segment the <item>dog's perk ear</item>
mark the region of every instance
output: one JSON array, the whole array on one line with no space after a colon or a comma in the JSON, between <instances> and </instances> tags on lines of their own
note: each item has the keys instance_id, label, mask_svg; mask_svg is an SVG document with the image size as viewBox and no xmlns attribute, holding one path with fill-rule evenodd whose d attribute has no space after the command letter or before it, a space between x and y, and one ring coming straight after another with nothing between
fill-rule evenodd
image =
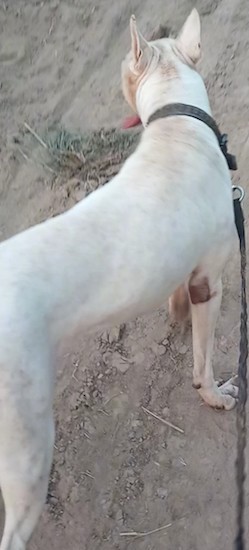
<instances>
[{"instance_id":1,"label":"dog's perk ear","mask_svg":"<svg viewBox=\"0 0 249 550\"><path fill-rule=\"evenodd\" d=\"M184 57L195 65L198 62L201 56L201 43L200 45L201 37L201 27L200 18L197 10L194 8L188 17L183 26L178 36L177 40L177 44L178 48Z\"/></svg>"},{"instance_id":2,"label":"dog's perk ear","mask_svg":"<svg viewBox=\"0 0 249 550\"><path fill-rule=\"evenodd\" d=\"M135 16L133 14L130 19L131 48L132 58L132 65L131 70L136 73L139 73L144 71L149 60L150 47L147 41L143 37L137 28Z\"/></svg>"}]
</instances>

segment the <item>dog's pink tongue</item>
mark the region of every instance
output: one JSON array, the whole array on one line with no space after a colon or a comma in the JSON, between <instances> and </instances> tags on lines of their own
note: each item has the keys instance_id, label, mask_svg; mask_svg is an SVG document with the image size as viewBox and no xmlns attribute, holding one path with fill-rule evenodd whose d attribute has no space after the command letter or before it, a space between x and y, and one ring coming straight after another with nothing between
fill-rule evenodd
<instances>
[{"instance_id":1,"label":"dog's pink tongue","mask_svg":"<svg viewBox=\"0 0 249 550\"><path fill-rule=\"evenodd\" d=\"M138 125L141 124L141 121L138 115L132 115L134 116L126 117L122 125L123 129L128 129L130 128Z\"/></svg>"}]
</instances>

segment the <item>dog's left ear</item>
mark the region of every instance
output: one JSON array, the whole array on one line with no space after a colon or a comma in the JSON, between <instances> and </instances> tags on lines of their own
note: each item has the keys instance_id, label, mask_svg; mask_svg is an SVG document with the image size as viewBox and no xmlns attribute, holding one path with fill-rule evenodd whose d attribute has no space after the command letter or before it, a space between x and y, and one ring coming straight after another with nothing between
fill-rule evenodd
<instances>
[{"instance_id":1,"label":"dog's left ear","mask_svg":"<svg viewBox=\"0 0 249 550\"><path fill-rule=\"evenodd\" d=\"M182 29L179 34L177 40L177 45L180 51L185 58L194 64L198 62L201 56L201 26L200 19L198 11L194 8L188 17L184 24Z\"/></svg>"},{"instance_id":2,"label":"dog's left ear","mask_svg":"<svg viewBox=\"0 0 249 550\"><path fill-rule=\"evenodd\" d=\"M136 20L134 15L132 15L130 21L131 46L132 60L132 67L130 67L133 72L138 74L144 71L148 63L150 56L150 47L148 43L137 29Z\"/></svg>"}]
</instances>

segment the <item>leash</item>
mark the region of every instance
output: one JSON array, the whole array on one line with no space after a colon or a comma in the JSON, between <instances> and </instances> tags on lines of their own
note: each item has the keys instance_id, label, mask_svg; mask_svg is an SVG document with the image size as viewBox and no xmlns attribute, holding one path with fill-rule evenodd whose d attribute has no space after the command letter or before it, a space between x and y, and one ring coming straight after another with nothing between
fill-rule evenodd
<instances>
[{"instance_id":1,"label":"leash","mask_svg":"<svg viewBox=\"0 0 249 550\"><path fill-rule=\"evenodd\" d=\"M241 203L244 196L244 192L242 188L238 186L233 186L234 197L233 201L235 222L239 239L241 263L240 269L241 273L241 307L240 330L240 350L239 355L238 378L239 394L237 406L236 422L237 428L237 456L235 466L236 470L237 496L237 533L234 544L234 550L245 550L244 531L244 519L245 497L244 484L246 476L245 471L246 430L246 412L247 390L247 369L248 347L247 320L246 280L246 247L244 221L244 217ZM237 192L239 192L239 196L235 197Z\"/></svg>"},{"instance_id":2,"label":"leash","mask_svg":"<svg viewBox=\"0 0 249 550\"><path fill-rule=\"evenodd\" d=\"M232 186L233 194L234 218L239 240L241 264L240 266L241 278L241 305L240 328L240 344L238 374L238 399L236 415L237 437L237 456L235 464L237 489L237 511L236 515L237 525L237 532L234 544L234 550L245 550L244 531L245 492L244 488L245 476L246 424L247 380L248 337L247 330L247 310L246 287L246 247L244 221L244 217L241 203L244 197L244 190L239 186ZM194 106L180 103L172 103L163 107L150 116L147 125L158 119L173 116L188 116L199 120L207 125L215 133L221 150L225 157L230 170L237 170L237 166L236 157L228 153L227 146L228 138L226 134L221 133L214 119L206 112Z\"/></svg>"}]
</instances>

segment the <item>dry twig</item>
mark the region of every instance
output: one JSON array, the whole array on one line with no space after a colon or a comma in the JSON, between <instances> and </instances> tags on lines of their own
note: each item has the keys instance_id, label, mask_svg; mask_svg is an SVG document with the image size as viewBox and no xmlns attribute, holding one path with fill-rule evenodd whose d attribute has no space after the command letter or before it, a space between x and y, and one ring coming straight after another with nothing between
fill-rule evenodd
<instances>
[{"instance_id":1,"label":"dry twig","mask_svg":"<svg viewBox=\"0 0 249 550\"><path fill-rule=\"evenodd\" d=\"M92 479L95 479L94 476L92 476L88 470L86 471L81 472L81 475L88 477Z\"/></svg>"},{"instance_id":2,"label":"dry twig","mask_svg":"<svg viewBox=\"0 0 249 550\"><path fill-rule=\"evenodd\" d=\"M128 532L121 532L120 535L122 537L132 537L139 538L148 536L153 534L167 529L172 526L172 522L168 524L155 529L145 532L134 532L136 531Z\"/></svg>"},{"instance_id":3,"label":"dry twig","mask_svg":"<svg viewBox=\"0 0 249 550\"><path fill-rule=\"evenodd\" d=\"M175 430L182 434L184 434L184 430L183 430L177 426L166 420L162 418L156 414L152 412L146 408L142 406L142 410L149 415L158 420L169 427L170 427Z\"/></svg>"},{"instance_id":4,"label":"dry twig","mask_svg":"<svg viewBox=\"0 0 249 550\"><path fill-rule=\"evenodd\" d=\"M24 125L26 129L30 132L40 144L41 145L46 149L48 150L49 149L48 146L42 138L30 127L28 123L24 122Z\"/></svg>"}]
</instances>

